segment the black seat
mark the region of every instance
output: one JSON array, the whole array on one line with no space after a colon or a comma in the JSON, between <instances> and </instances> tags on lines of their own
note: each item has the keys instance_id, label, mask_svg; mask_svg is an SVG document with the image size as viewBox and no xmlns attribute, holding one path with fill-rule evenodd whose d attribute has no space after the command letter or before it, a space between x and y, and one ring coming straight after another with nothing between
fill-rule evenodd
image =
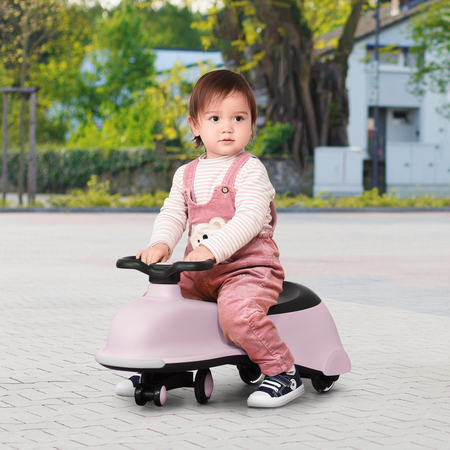
<instances>
[{"instance_id":1,"label":"black seat","mask_svg":"<svg viewBox=\"0 0 450 450\"><path fill-rule=\"evenodd\" d=\"M310 289L300 284L284 281L283 284L283 290L278 299L278 304L269 309L268 315L280 314L303 310L316 306L321 303L321 299Z\"/></svg>"}]
</instances>

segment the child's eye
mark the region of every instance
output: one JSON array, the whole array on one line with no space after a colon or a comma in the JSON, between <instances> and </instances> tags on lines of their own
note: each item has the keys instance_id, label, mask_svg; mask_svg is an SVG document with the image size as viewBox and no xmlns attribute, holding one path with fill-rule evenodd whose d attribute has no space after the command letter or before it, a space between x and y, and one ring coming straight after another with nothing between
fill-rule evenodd
<instances>
[{"instance_id":1,"label":"child's eye","mask_svg":"<svg viewBox=\"0 0 450 450\"><path fill-rule=\"evenodd\" d=\"M219 121L219 120L218 116L212 116L209 120L213 122L215 122Z\"/></svg>"},{"instance_id":2,"label":"child's eye","mask_svg":"<svg viewBox=\"0 0 450 450\"><path fill-rule=\"evenodd\" d=\"M236 116L234 120L238 122L242 121L245 119L241 116Z\"/></svg>"}]
</instances>

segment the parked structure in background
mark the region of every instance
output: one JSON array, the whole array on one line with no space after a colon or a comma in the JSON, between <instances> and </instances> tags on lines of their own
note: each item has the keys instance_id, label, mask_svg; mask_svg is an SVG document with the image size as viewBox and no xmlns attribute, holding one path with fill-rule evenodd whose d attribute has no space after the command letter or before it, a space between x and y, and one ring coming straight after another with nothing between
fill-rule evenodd
<instances>
[{"instance_id":1,"label":"parked structure in background","mask_svg":"<svg viewBox=\"0 0 450 450\"><path fill-rule=\"evenodd\" d=\"M413 96L409 83L416 64L416 56L410 51L414 43L409 26L411 20L425 2L434 0L392 0L391 5L380 8L379 57L378 73L379 143L377 153L381 168L385 167L385 187L388 194L394 189L401 197L419 194L450 195L450 121L437 111L446 99L441 95L428 92L422 97ZM373 92L375 41L376 22L374 13L368 13L361 17L356 33L354 49L349 59L349 69L347 79L350 113L348 131L350 145L363 149L365 159L370 160L372 152L374 125L374 109ZM340 35L340 30L336 29L320 38L329 42ZM434 57L426 54L425 59Z\"/></svg>"},{"instance_id":2,"label":"parked structure in background","mask_svg":"<svg viewBox=\"0 0 450 450\"><path fill-rule=\"evenodd\" d=\"M361 195L364 189L363 184L363 153L360 147L335 147L325 146L315 148L314 161L314 174L313 195L316 196L322 192L332 193L335 196L352 196Z\"/></svg>"},{"instance_id":3,"label":"parked structure in background","mask_svg":"<svg viewBox=\"0 0 450 450\"><path fill-rule=\"evenodd\" d=\"M3 146L2 169L2 190L3 200L6 201L6 196L9 187L8 178L8 94L20 94L29 98L30 107L29 122L29 148L27 169L28 191L28 203L32 205L35 201L37 191L36 176L36 97L38 88L34 87L29 87L23 88L14 87L10 88L1 88L0 93L3 93Z\"/></svg>"}]
</instances>

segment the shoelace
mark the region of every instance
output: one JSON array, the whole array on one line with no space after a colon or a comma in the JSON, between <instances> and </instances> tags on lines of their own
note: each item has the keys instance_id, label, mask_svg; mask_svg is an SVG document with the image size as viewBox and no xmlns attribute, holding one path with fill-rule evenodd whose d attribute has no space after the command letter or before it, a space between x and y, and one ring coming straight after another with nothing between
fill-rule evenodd
<instances>
[{"instance_id":1,"label":"shoelace","mask_svg":"<svg viewBox=\"0 0 450 450\"><path fill-rule=\"evenodd\" d=\"M276 392L280 391L278 390L284 385L281 383L276 381L268 380L264 380L260 386L261 387L259 388L264 387L274 390Z\"/></svg>"}]
</instances>

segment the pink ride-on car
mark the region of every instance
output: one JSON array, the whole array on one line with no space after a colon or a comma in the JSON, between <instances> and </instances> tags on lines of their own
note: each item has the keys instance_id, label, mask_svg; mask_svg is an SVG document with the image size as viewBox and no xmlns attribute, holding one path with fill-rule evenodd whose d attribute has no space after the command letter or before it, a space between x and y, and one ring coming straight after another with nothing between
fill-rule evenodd
<instances>
[{"instance_id":1,"label":"pink ride-on car","mask_svg":"<svg viewBox=\"0 0 450 450\"><path fill-rule=\"evenodd\" d=\"M152 400L158 407L165 404L168 390L183 387L193 387L198 402L203 405L210 399L213 389L213 381L210 368L227 364L237 366L241 379L248 384L256 383L262 377L259 367L251 361L243 349L226 340L219 325L217 303L186 299L182 297L179 283L181 271L200 271L212 268L212 262L177 262L173 264L154 264L149 266L132 256L117 260L117 267L141 271L149 276L150 283L146 294L121 308L112 320L109 330L106 347L96 353L95 357L98 363L110 369L140 373L140 380L135 389L135 400L138 405L143 405ZM334 322L326 306L314 292L302 285L285 281L277 304L269 310L269 315L295 358L295 364L302 378L310 378L313 386L319 392L328 392L342 374L349 372L351 367L350 360L342 345Z\"/></svg>"}]
</instances>

